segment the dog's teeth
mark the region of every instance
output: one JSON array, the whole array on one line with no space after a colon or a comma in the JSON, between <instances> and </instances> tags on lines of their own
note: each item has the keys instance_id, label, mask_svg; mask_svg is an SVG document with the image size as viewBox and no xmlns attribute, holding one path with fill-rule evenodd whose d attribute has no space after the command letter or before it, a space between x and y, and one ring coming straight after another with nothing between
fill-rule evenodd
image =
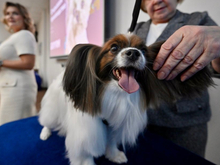
<instances>
[{"instance_id":1,"label":"dog's teeth","mask_svg":"<svg viewBox=\"0 0 220 165\"><path fill-rule=\"evenodd\" d=\"M120 74L118 69L117 68L116 73L117 77L120 78Z\"/></svg>"}]
</instances>

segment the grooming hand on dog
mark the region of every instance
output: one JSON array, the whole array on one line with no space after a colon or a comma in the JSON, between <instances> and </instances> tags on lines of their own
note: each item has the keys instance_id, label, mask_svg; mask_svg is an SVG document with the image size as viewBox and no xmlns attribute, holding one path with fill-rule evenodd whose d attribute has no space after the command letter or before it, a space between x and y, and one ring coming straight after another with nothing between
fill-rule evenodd
<instances>
[{"instance_id":1,"label":"grooming hand on dog","mask_svg":"<svg viewBox=\"0 0 220 165\"><path fill-rule=\"evenodd\" d=\"M178 30L162 45L161 49L158 54L154 64L154 69L165 73L163 77L160 77L160 74L158 74L158 78L162 79L166 79L168 80L174 78L181 73L181 80L183 81L189 78L193 75L211 62L213 68L216 72L220 73L220 40L220 27L216 26L184 26ZM189 48L194 48L190 51ZM183 72L183 70L187 70Z\"/></svg>"},{"instance_id":2,"label":"grooming hand on dog","mask_svg":"<svg viewBox=\"0 0 220 165\"><path fill-rule=\"evenodd\" d=\"M164 101L173 104L179 98L183 96L192 97L198 95L209 86L213 84L210 73L207 67L198 72L192 77L182 83L179 76L169 81L157 79L157 72L153 70L153 64L163 42L156 43L148 47L145 45L144 41L135 35L117 35L104 44L103 47L89 44L80 44L75 46L70 54L65 72L59 75L53 82L46 93L42 101L42 106L39 116L39 121L43 127L40 137L43 140L48 139L51 134L51 130L59 131L60 135L65 136L65 143L68 157L72 165L95 165L93 158L105 155L106 158L117 163L124 163L128 161L124 152L120 151L117 147L121 144L125 147L126 144L130 145L134 145L140 132L145 129L147 122L147 114L146 112L149 107L157 107ZM108 125L104 124L103 120L107 121Z\"/></svg>"}]
</instances>

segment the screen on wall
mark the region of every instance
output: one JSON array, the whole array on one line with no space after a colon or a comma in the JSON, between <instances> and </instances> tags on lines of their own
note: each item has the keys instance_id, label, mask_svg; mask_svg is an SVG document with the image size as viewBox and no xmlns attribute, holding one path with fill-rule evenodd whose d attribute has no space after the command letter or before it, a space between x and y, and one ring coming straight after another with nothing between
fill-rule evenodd
<instances>
[{"instance_id":1,"label":"screen on wall","mask_svg":"<svg viewBox=\"0 0 220 165\"><path fill-rule=\"evenodd\" d=\"M104 0L50 0L50 57L58 57L67 56L75 45L81 43L89 43L101 46L104 41Z\"/></svg>"}]
</instances>

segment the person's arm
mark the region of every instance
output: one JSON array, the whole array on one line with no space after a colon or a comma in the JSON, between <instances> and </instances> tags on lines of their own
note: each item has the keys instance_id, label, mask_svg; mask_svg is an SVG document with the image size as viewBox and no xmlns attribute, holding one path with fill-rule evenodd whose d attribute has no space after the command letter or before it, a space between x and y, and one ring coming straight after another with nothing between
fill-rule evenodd
<instances>
[{"instance_id":1,"label":"person's arm","mask_svg":"<svg viewBox=\"0 0 220 165\"><path fill-rule=\"evenodd\" d=\"M216 26L184 26L175 32L162 46L155 60L153 69L158 71L157 75L159 79L165 79L170 80L174 78L179 74L181 74L181 82L186 80L210 63L213 59L213 64L214 64L213 68L218 72L220 69L219 60L220 62L220 27Z\"/></svg>"},{"instance_id":2,"label":"person's arm","mask_svg":"<svg viewBox=\"0 0 220 165\"><path fill-rule=\"evenodd\" d=\"M13 69L25 70L29 70L33 69L35 62L35 55L25 54L19 56L20 58L20 60L3 60L2 62L2 66L0 67L5 67Z\"/></svg>"},{"instance_id":3,"label":"person's arm","mask_svg":"<svg viewBox=\"0 0 220 165\"><path fill-rule=\"evenodd\" d=\"M220 74L220 58L219 58L212 60L212 66L214 70Z\"/></svg>"},{"instance_id":4,"label":"person's arm","mask_svg":"<svg viewBox=\"0 0 220 165\"><path fill-rule=\"evenodd\" d=\"M26 30L21 30L23 31L20 31L15 34L13 34L13 40L11 40L12 43L16 51L18 58L19 56L18 60L5 59L2 63L2 67L4 67L13 69L26 70L32 70L35 64L36 45L36 42L33 34L30 32Z\"/></svg>"}]
</instances>

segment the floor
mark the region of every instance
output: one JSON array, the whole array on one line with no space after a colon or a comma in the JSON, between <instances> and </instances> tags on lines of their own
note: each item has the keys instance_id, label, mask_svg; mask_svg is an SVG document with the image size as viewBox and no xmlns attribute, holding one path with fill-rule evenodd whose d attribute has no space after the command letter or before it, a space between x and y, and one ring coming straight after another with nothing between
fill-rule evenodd
<instances>
[{"instance_id":1,"label":"floor","mask_svg":"<svg viewBox=\"0 0 220 165\"><path fill-rule=\"evenodd\" d=\"M47 89L40 89L42 90L38 91L37 98L36 106L37 110L38 113L40 110L41 105L41 101Z\"/></svg>"}]
</instances>

